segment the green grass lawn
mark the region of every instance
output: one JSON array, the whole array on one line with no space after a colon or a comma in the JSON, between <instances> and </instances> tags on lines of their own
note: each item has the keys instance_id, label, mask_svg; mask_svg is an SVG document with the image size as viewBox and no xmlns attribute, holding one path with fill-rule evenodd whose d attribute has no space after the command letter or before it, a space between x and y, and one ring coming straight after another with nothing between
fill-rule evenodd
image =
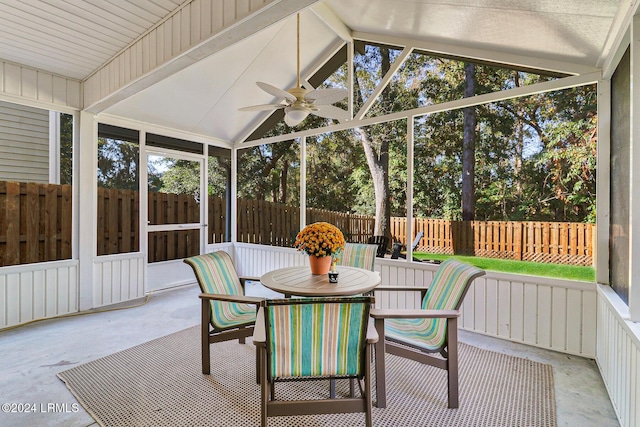
<instances>
[{"instance_id":1,"label":"green grass lawn","mask_svg":"<svg viewBox=\"0 0 640 427\"><path fill-rule=\"evenodd\" d=\"M592 282L595 281L595 271L593 267L589 267L546 263L540 263L524 261L509 260L468 256L436 254L419 252L415 252L413 257L423 260L437 260L441 261L452 257L486 270L537 276L542 276L573 280L586 281Z\"/></svg>"}]
</instances>

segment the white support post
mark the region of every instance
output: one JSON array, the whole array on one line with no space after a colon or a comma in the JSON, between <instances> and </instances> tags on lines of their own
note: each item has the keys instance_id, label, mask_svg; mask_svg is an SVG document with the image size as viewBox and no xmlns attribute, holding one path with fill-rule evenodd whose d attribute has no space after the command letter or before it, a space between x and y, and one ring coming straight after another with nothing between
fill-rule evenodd
<instances>
[{"instance_id":1,"label":"white support post","mask_svg":"<svg viewBox=\"0 0 640 427\"><path fill-rule=\"evenodd\" d=\"M415 116L411 116L407 118L407 196L406 206L407 211L406 215L407 221L407 252L406 261L410 263L413 259L413 249L412 245L413 237L413 195L414 173L414 128Z\"/></svg>"},{"instance_id":2,"label":"white support post","mask_svg":"<svg viewBox=\"0 0 640 427\"><path fill-rule=\"evenodd\" d=\"M54 184L60 184L60 113L55 111L49 111L49 183Z\"/></svg>"},{"instance_id":3,"label":"white support post","mask_svg":"<svg viewBox=\"0 0 640 427\"><path fill-rule=\"evenodd\" d=\"M306 141L306 137L302 137L299 139L300 143L300 230L302 230L306 224L306 168L307 164L306 160L307 152Z\"/></svg>"},{"instance_id":4,"label":"white support post","mask_svg":"<svg viewBox=\"0 0 640 427\"><path fill-rule=\"evenodd\" d=\"M97 155L98 151L97 136L97 124L96 117L92 114L84 111L79 114L79 138L74 151L74 159L78 164L74 178L74 187L79 191L73 193L78 195L78 241L79 279L79 310L83 311L94 307L94 293L98 292L99 284L94 284L93 272L94 262L97 252Z\"/></svg>"},{"instance_id":5,"label":"white support post","mask_svg":"<svg viewBox=\"0 0 640 427\"><path fill-rule=\"evenodd\" d=\"M237 211L237 187L238 165L238 148L234 147L231 154L231 200L227 202L230 203L231 219L231 241L233 244L237 243L237 224L238 220Z\"/></svg>"}]
</instances>

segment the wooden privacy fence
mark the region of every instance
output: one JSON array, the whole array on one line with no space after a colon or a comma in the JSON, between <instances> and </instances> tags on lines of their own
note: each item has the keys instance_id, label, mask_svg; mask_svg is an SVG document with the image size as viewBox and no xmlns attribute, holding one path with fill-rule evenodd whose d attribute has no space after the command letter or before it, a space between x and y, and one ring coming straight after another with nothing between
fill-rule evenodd
<instances>
[{"instance_id":1,"label":"wooden privacy fence","mask_svg":"<svg viewBox=\"0 0 640 427\"><path fill-rule=\"evenodd\" d=\"M592 265L595 224L528 221L453 221L437 219L416 218L413 225L414 235L423 230L424 235L418 244L416 251L449 254L473 255L483 257L578 265ZM406 245L406 218L392 218L391 230L394 238Z\"/></svg>"},{"instance_id":2,"label":"wooden privacy fence","mask_svg":"<svg viewBox=\"0 0 640 427\"><path fill-rule=\"evenodd\" d=\"M44 184L4 181L0 181L0 266L5 266L68 259L72 258L72 187L67 185Z\"/></svg>"},{"instance_id":3,"label":"wooden privacy fence","mask_svg":"<svg viewBox=\"0 0 640 427\"><path fill-rule=\"evenodd\" d=\"M238 218L237 222L239 242L261 244L285 247L293 246L297 234L300 230L300 208L276 203L247 199L238 199ZM337 212L313 208L307 208L306 213L306 222L311 223L323 221L336 225L343 233L348 241L355 242L366 242L373 233L375 218L367 216Z\"/></svg>"},{"instance_id":4,"label":"wooden privacy fence","mask_svg":"<svg viewBox=\"0 0 640 427\"><path fill-rule=\"evenodd\" d=\"M98 192L97 251L98 255L104 255L139 251L139 191L98 188ZM200 206L193 196L154 192L148 192L148 219L150 224L155 225L186 223L200 224ZM149 232L148 240L148 257L150 262L178 259L199 254L200 246L199 229L180 230L160 231ZM218 243L225 240L225 216L226 198L209 196L209 226L208 243Z\"/></svg>"},{"instance_id":5,"label":"wooden privacy fence","mask_svg":"<svg viewBox=\"0 0 640 427\"><path fill-rule=\"evenodd\" d=\"M111 189L99 187L97 202L97 256L139 251L139 192L132 190Z\"/></svg>"},{"instance_id":6,"label":"wooden privacy fence","mask_svg":"<svg viewBox=\"0 0 640 427\"><path fill-rule=\"evenodd\" d=\"M425 232L417 247L418 251L436 253L473 255L485 257L581 265L592 265L594 224L527 221L459 221L419 218L414 220L413 230ZM67 259L71 259L72 201L72 188L67 185L9 182L0 181L0 266L4 266ZM99 188L97 212L97 255L115 254L139 251L139 195L137 191ZM281 204L247 199L238 199L237 234L239 242L291 247L300 228L300 208ZM151 224L199 223L200 206L194 198L189 196L150 192L148 211ZM150 262L181 258L200 253L199 229L150 232L148 247ZM342 230L347 240L353 242L366 242L373 233L375 221L373 217L308 208L306 212L307 223L322 221L330 222ZM209 196L208 243L227 242L227 217L226 198ZM391 233L393 240L406 245L407 218L391 218Z\"/></svg>"}]
</instances>

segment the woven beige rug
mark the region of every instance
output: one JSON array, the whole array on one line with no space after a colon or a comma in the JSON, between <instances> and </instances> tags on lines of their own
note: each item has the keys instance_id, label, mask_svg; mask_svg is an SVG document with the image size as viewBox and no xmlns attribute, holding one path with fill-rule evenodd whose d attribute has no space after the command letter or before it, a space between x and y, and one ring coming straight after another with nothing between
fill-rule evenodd
<instances>
[{"instance_id":1,"label":"woven beige rug","mask_svg":"<svg viewBox=\"0 0 640 427\"><path fill-rule=\"evenodd\" d=\"M252 344L241 345L236 341L212 345L212 376L201 375L199 327L194 327L61 372L58 376L99 424L105 426L220 426L260 426L260 392L255 380L255 350ZM387 354L387 409L372 408L374 426L404 427L451 426L536 426L556 426L552 366L460 344L460 409L447 409L446 376L445 371ZM275 417L269 419L269 426L364 426L364 414L332 414L295 417ZM328 382L299 382L279 385L276 389L279 398L305 396L328 398ZM338 393L347 393L348 381L338 381Z\"/></svg>"}]
</instances>

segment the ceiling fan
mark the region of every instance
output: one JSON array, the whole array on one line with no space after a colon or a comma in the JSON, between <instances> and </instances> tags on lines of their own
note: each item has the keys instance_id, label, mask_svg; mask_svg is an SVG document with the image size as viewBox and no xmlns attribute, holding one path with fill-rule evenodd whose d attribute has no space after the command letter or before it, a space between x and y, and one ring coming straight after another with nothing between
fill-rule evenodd
<instances>
[{"instance_id":1,"label":"ceiling fan","mask_svg":"<svg viewBox=\"0 0 640 427\"><path fill-rule=\"evenodd\" d=\"M283 108L285 113L285 123L292 127L299 125L310 113L320 117L341 120L348 120L350 117L348 112L331 104L339 101L347 97L348 93L346 89L335 88L325 89L309 89L301 86L300 79L300 16L298 13L297 18L297 82L296 86L285 91L274 86L263 82L256 82L257 86L266 92L280 99L279 103L271 104L264 104L245 107L238 109L241 111L264 111L275 110Z\"/></svg>"}]
</instances>

